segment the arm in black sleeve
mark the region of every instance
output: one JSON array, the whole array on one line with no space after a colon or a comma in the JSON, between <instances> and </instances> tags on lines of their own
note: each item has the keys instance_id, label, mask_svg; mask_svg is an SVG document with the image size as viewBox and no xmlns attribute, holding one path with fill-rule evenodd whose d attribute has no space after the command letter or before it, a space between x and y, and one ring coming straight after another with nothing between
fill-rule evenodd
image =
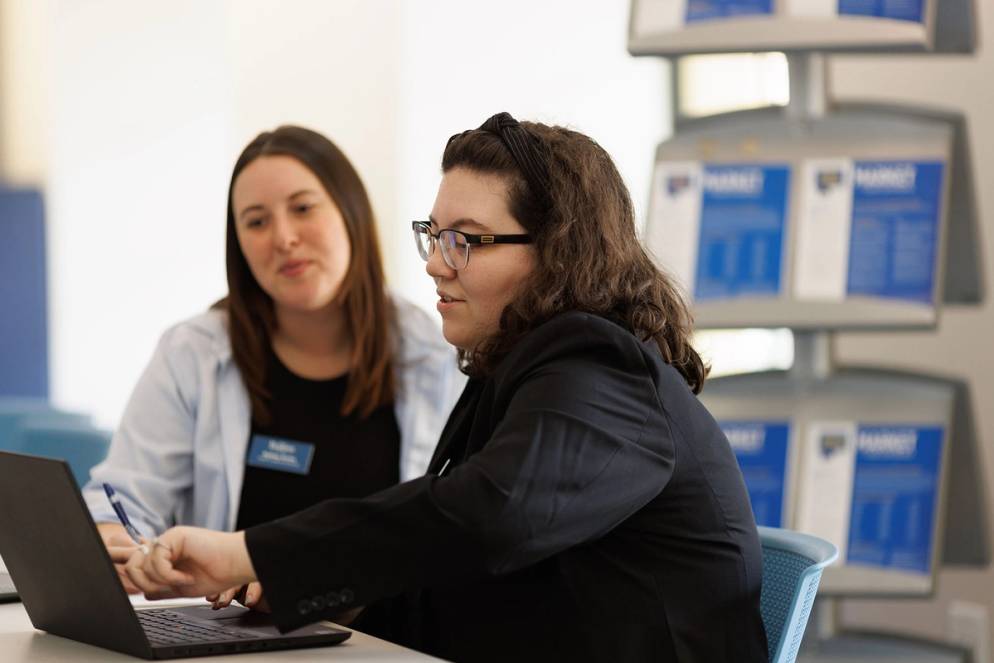
<instances>
[{"instance_id":1,"label":"arm in black sleeve","mask_svg":"<svg viewBox=\"0 0 994 663\"><path fill-rule=\"evenodd\" d=\"M496 376L494 399L499 420L484 447L442 477L427 476L390 488L363 500L332 500L276 522L247 530L246 540L253 563L280 628L291 628L329 616L335 608L364 604L407 589L457 581L473 574L510 572L605 534L656 496L668 482L673 464L672 441L641 345L631 335L603 320L577 329L574 315L571 324L554 321L533 332L510 358L515 370Z\"/></svg>"}]
</instances>

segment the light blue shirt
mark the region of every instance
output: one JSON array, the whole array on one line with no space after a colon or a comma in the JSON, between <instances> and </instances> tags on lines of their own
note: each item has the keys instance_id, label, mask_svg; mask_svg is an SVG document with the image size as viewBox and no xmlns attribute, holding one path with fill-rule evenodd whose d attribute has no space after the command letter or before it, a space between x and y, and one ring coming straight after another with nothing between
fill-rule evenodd
<instances>
[{"instance_id":1,"label":"light blue shirt","mask_svg":"<svg viewBox=\"0 0 994 663\"><path fill-rule=\"evenodd\" d=\"M233 358L224 311L211 310L166 330L132 394L104 462L94 467L83 494L95 522L118 522L102 488L104 481L114 486L135 526L146 536L155 535L174 525L184 524L229 531L235 527L242 486L251 419L250 399ZM424 473L449 413L464 386L465 376L458 371L455 350L445 342L435 322L413 304L394 296L395 324L392 331L397 381L395 414L400 434L400 480L408 480Z\"/></svg>"}]
</instances>

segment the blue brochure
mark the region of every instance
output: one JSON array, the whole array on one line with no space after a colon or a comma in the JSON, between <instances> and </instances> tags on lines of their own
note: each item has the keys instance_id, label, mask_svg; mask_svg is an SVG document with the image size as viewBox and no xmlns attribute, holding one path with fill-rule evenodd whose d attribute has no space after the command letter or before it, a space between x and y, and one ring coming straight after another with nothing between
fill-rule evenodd
<instances>
[{"instance_id":1,"label":"blue brochure","mask_svg":"<svg viewBox=\"0 0 994 663\"><path fill-rule=\"evenodd\" d=\"M791 168L785 164L745 164L723 165L708 164L704 166L699 242L694 294L695 299L699 301L755 295L777 296L781 290L784 229L787 211Z\"/></svg>"},{"instance_id":2,"label":"blue brochure","mask_svg":"<svg viewBox=\"0 0 994 663\"><path fill-rule=\"evenodd\" d=\"M773 0L687 0L685 22L689 23L740 16L757 15L770 15L773 11Z\"/></svg>"},{"instance_id":3,"label":"blue brochure","mask_svg":"<svg viewBox=\"0 0 994 663\"><path fill-rule=\"evenodd\" d=\"M940 162L892 161L857 161L854 165L853 203L847 290L851 294L932 303L934 292L943 184L944 164Z\"/></svg>"},{"instance_id":4,"label":"blue brochure","mask_svg":"<svg viewBox=\"0 0 994 663\"><path fill-rule=\"evenodd\" d=\"M746 484L757 525L775 527L785 527L783 509L785 492L788 446L790 427L789 422L777 421L770 422L758 421L721 421L720 424L736 456Z\"/></svg>"},{"instance_id":5,"label":"blue brochure","mask_svg":"<svg viewBox=\"0 0 994 663\"><path fill-rule=\"evenodd\" d=\"M944 430L940 427L895 426L859 426L852 498L847 563L855 563L929 574L934 542L932 537L938 503L938 490Z\"/></svg>"},{"instance_id":6,"label":"blue brochure","mask_svg":"<svg viewBox=\"0 0 994 663\"><path fill-rule=\"evenodd\" d=\"M921 23L924 19L924 6L925 0L838 0L838 15L857 15L917 22Z\"/></svg>"}]
</instances>

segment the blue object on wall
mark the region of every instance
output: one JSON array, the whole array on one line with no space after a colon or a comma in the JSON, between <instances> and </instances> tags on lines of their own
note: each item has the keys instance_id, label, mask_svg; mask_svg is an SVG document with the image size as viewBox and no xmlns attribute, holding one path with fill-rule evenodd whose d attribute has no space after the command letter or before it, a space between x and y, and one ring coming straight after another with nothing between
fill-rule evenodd
<instances>
[{"instance_id":1,"label":"blue object on wall","mask_svg":"<svg viewBox=\"0 0 994 663\"><path fill-rule=\"evenodd\" d=\"M936 276L936 259L940 238L939 222L942 212L944 164L940 162L898 161L856 161L848 275L848 293L882 298L903 299L932 305Z\"/></svg>"},{"instance_id":2,"label":"blue object on wall","mask_svg":"<svg viewBox=\"0 0 994 663\"><path fill-rule=\"evenodd\" d=\"M790 426L788 421L724 420L719 423L735 454L745 481L757 526L784 527L783 507L787 482L787 467Z\"/></svg>"},{"instance_id":3,"label":"blue object on wall","mask_svg":"<svg viewBox=\"0 0 994 663\"><path fill-rule=\"evenodd\" d=\"M789 206L790 168L789 164L738 163L734 164L705 164L700 219L699 245L694 296L696 301L755 296L776 296L780 293L785 228Z\"/></svg>"},{"instance_id":4,"label":"blue object on wall","mask_svg":"<svg viewBox=\"0 0 994 663\"><path fill-rule=\"evenodd\" d=\"M743 16L764 15L771 15L773 11L773 0L688 0L686 7L685 18L686 23L692 23L709 20L734 18Z\"/></svg>"},{"instance_id":5,"label":"blue object on wall","mask_svg":"<svg viewBox=\"0 0 994 663\"><path fill-rule=\"evenodd\" d=\"M43 200L39 191L27 189L0 189L0 313L0 396L21 396L47 398L49 394L48 373L48 338L46 260Z\"/></svg>"},{"instance_id":6,"label":"blue object on wall","mask_svg":"<svg viewBox=\"0 0 994 663\"><path fill-rule=\"evenodd\" d=\"M838 14L843 15L860 15L922 23L924 19L925 0L838 0Z\"/></svg>"},{"instance_id":7,"label":"blue object on wall","mask_svg":"<svg viewBox=\"0 0 994 663\"><path fill-rule=\"evenodd\" d=\"M944 431L942 427L907 425L860 425L854 476L847 562L868 566L889 568L925 574L931 573L935 540L934 528L937 509Z\"/></svg>"}]
</instances>

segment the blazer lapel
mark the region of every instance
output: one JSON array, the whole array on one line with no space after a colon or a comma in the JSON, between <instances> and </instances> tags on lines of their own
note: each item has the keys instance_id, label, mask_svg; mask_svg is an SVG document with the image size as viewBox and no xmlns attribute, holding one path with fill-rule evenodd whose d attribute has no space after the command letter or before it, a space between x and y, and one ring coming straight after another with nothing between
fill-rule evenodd
<instances>
[{"instance_id":1,"label":"blazer lapel","mask_svg":"<svg viewBox=\"0 0 994 663\"><path fill-rule=\"evenodd\" d=\"M437 446L427 469L427 473L436 474L445 466L446 462L462 459L473 423L485 381L478 379L469 379L466 385L451 413L442 432Z\"/></svg>"}]
</instances>

